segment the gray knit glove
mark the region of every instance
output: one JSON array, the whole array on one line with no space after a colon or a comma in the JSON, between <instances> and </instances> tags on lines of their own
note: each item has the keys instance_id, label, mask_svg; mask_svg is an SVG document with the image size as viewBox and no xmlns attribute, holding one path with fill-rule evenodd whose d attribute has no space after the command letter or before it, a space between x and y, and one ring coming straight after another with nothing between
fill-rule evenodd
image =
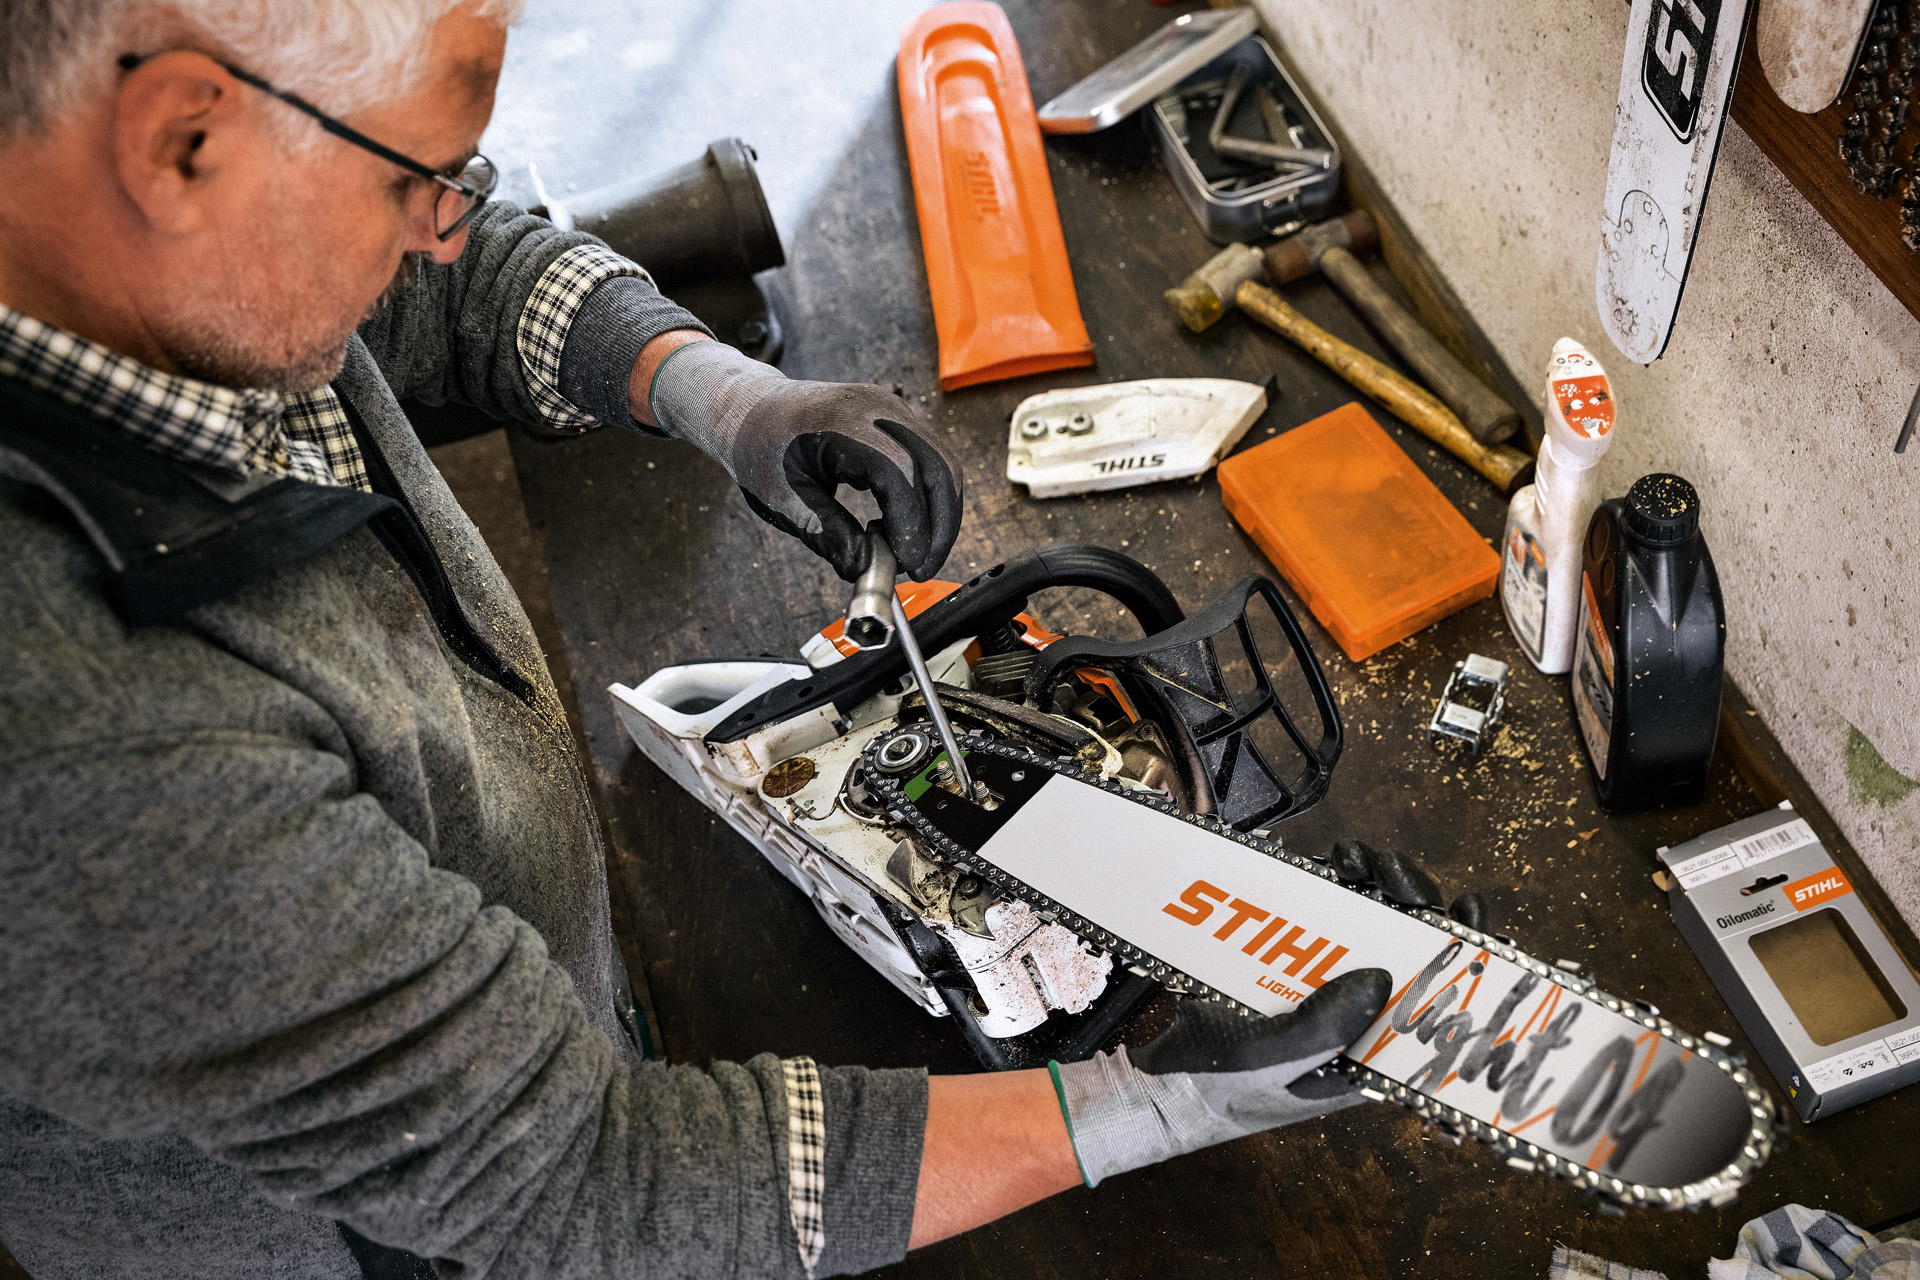
<instances>
[{"instance_id":1,"label":"gray knit glove","mask_svg":"<svg viewBox=\"0 0 1920 1280\"><path fill-rule=\"evenodd\" d=\"M1266 1018L1244 1016L1217 1004L1191 999L1181 1001L1171 1027L1157 1039L1130 1051L1125 1045L1082 1062L1050 1065L1082 1172L1090 1187L1108 1176L1253 1133L1322 1116L1359 1102L1361 1096L1347 1074L1324 1068L1377 1018L1390 997L1391 977L1385 969L1369 968L1341 974L1311 994L1294 1011ZM1406 906L1440 909L1445 901L1437 884L1409 856L1350 840L1337 843L1328 861L1342 882ZM1478 894L1458 898L1448 914L1471 927L1485 929L1488 910Z\"/></svg>"},{"instance_id":2,"label":"gray knit glove","mask_svg":"<svg viewBox=\"0 0 1920 1280\"><path fill-rule=\"evenodd\" d=\"M944 563L958 532L964 494L959 469L940 444L918 429L916 413L900 398L870 385L796 381L720 342L702 341L679 346L659 367L650 390L650 405L662 430L694 445L725 466L757 515L828 560L842 578L852 581L866 568L869 544L861 522L835 499L840 484L871 491L880 507L882 524L901 568L918 581L930 577Z\"/></svg>"},{"instance_id":3,"label":"gray knit glove","mask_svg":"<svg viewBox=\"0 0 1920 1280\"><path fill-rule=\"evenodd\" d=\"M1382 969L1361 969L1338 976L1307 997L1295 1011L1266 1018L1247 1017L1217 1004L1191 999L1181 1001L1172 1026L1158 1038L1130 1052L1124 1045L1078 1063L1050 1064L1083 1176L1090 1187L1110 1176L1242 1136L1329 1114L1361 1099L1345 1074L1321 1070L1376 1019L1390 997L1390 975Z\"/></svg>"}]
</instances>

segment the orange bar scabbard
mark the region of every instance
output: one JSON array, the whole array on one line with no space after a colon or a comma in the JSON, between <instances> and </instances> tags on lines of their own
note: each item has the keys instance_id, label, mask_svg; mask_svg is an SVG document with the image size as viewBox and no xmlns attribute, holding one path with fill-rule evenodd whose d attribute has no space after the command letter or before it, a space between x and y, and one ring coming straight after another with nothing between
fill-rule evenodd
<instances>
[{"instance_id":1,"label":"orange bar scabbard","mask_svg":"<svg viewBox=\"0 0 1920 1280\"><path fill-rule=\"evenodd\" d=\"M1093 348L1080 312L1032 99L1014 33L999 5L980 0L955 0L925 12L905 28L897 65L903 121L938 337L941 387L947 389L1095 362Z\"/></svg>"}]
</instances>

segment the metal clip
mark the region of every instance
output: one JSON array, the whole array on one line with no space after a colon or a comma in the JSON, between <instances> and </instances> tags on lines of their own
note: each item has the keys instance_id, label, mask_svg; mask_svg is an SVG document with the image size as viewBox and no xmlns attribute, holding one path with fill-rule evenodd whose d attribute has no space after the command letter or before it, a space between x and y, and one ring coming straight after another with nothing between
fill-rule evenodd
<instances>
[{"instance_id":1,"label":"metal clip","mask_svg":"<svg viewBox=\"0 0 1920 1280\"><path fill-rule=\"evenodd\" d=\"M1437 746L1449 738L1464 742L1475 759L1490 739L1502 712L1509 671L1508 664L1476 654L1470 654L1464 661L1456 663L1429 725L1430 742Z\"/></svg>"}]
</instances>

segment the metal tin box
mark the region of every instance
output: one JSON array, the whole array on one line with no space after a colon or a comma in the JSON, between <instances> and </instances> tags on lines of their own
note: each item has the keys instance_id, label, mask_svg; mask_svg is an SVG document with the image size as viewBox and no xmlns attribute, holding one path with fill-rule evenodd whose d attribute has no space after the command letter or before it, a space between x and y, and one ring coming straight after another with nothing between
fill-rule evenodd
<instances>
[{"instance_id":1,"label":"metal tin box","mask_svg":"<svg viewBox=\"0 0 1920 1280\"><path fill-rule=\"evenodd\" d=\"M1239 42L1158 98L1145 114L1176 186L1208 238L1219 244L1254 241L1292 224L1316 221L1330 212L1338 194L1340 157L1330 133L1307 105L1267 43L1256 34ZM1245 162L1216 154L1208 145L1207 136L1235 66L1244 63L1253 70L1250 86L1264 86L1286 118L1293 147L1323 149L1333 154L1332 164L1323 170L1296 165ZM1250 138L1267 134L1250 91L1243 94L1230 131Z\"/></svg>"},{"instance_id":2,"label":"metal tin box","mask_svg":"<svg viewBox=\"0 0 1920 1280\"><path fill-rule=\"evenodd\" d=\"M1137 45L1048 102L1038 112L1039 125L1044 134L1083 134L1105 130L1155 99L1257 30L1258 14L1249 7L1184 14L1167 23Z\"/></svg>"}]
</instances>

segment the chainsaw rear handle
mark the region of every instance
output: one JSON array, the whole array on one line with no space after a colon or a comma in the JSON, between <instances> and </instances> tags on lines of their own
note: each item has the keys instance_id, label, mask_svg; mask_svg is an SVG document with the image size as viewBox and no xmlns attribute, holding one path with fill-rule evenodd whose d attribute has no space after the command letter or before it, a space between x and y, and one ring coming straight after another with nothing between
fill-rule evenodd
<instances>
[{"instance_id":1,"label":"chainsaw rear handle","mask_svg":"<svg viewBox=\"0 0 1920 1280\"><path fill-rule=\"evenodd\" d=\"M1021 612L1031 594L1051 588L1080 587L1101 591L1128 609L1148 637L1181 623L1185 616L1174 596L1152 571L1132 558L1103 547L1064 545L1026 551L978 575L913 619L910 626L923 653L932 654ZM775 687L729 717L706 736L713 744L737 742L763 728L830 704L841 717L907 671L908 663L901 645L890 645L883 649L855 654L828 668Z\"/></svg>"}]
</instances>

